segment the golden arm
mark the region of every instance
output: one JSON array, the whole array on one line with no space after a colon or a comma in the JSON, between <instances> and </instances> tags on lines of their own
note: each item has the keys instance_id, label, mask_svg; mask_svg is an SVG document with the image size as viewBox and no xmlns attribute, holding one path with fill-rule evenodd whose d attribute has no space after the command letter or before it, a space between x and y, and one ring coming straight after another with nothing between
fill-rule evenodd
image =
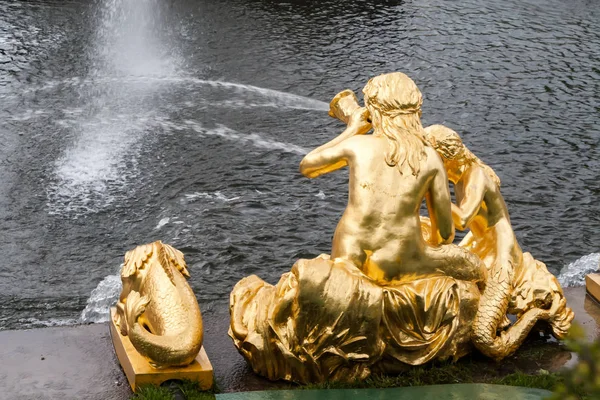
<instances>
[{"instance_id":1,"label":"golden arm","mask_svg":"<svg viewBox=\"0 0 600 400\"><path fill-rule=\"evenodd\" d=\"M431 222L431 232L430 241L432 245L448 244L453 242L455 234L454 226L452 222L452 215L450 206L451 202L447 176L444 170L438 170L432 181L430 189L426 195L426 202Z\"/></svg>"},{"instance_id":2,"label":"golden arm","mask_svg":"<svg viewBox=\"0 0 600 400\"><path fill-rule=\"evenodd\" d=\"M478 171L480 176L470 177L465 184L465 195L461 200L459 205L452 203L452 218L457 229L461 230L466 230L473 220L478 214L485 195L486 189L485 180L483 175L483 171Z\"/></svg>"},{"instance_id":3,"label":"golden arm","mask_svg":"<svg viewBox=\"0 0 600 400\"><path fill-rule=\"evenodd\" d=\"M332 140L308 153L303 159L300 164L300 171L305 177L314 178L341 168L347 165L347 152L345 147L340 144L353 136L367 133L371 128L371 124L367 121L368 117L368 113L365 108L358 107L354 111L349 118L348 126L342 133Z\"/></svg>"},{"instance_id":4,"label":"golden arm","mask_svg":"<svg viewBox=\"0 0 600 400\"><path fill-rule=\"evenodd\" d=\"M354 129L349 127L341 134L329 142L309 152L303 159L300 164L300 172L305 176L309 178L314 178L341 168L347 165L346 154L345 148L339 145L346 140L355 135Z\"/></svg>"}]
</instances>

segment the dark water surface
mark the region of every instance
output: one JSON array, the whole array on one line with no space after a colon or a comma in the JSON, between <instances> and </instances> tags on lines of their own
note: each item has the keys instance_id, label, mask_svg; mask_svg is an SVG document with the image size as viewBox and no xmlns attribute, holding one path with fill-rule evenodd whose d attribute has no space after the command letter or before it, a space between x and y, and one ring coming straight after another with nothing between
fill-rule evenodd
<instances>
[{"instance_id":1,"label":"dark water surface","mask_svg":"<svg viewBox=\"0 0 600 400\"><path fill-rule=\"evenodd\" d=\"M520 244L557 274L568 263L598 251L600 226L600 5L594 1L523 0L450 2L446 1L185 1L133 0L24 2L0 0L0 256L0 329L76 322L92 291L102 280L112 292L123 253L136 245L160 239L183 250L190 266L191 282L205 310L213 301L225 301L233 285L244 276L255 273L273 283L298 259L329 251L330 238L346 203L346 172L308 181L297 172L303 153L340 133L342 126L327 116L326 104L339 91L348 87L358 92L373 75L399 70L412 77L424 93L423 124L443 123L457 130L471 150L497 170Z\"/></svg>"}]
</instances>

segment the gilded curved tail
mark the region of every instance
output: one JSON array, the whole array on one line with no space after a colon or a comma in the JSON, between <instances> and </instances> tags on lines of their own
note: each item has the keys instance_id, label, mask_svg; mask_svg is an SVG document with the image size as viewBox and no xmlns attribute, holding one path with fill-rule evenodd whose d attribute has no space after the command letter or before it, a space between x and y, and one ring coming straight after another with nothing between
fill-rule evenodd
<instances>
[{"instance_id":1,"label":"gilded curved tail","mask_svg":"<svg viewBox=\"0 0 600 400\"><path fill-rule=\"evenodd\" d=\"M507 335L503 334L497 335L497 328L503 322L508 306L511 290L510 277L506 274L506 279L499 281L492 279L488 280L480 301L480 306L473 322L472 339L475 347L485 355L495 359L501 359L518 348L518 344L511 350Z\"/></svg>"},{"instance_id":2,"label":"gilded curved tail","mask_svg":"<svg viewBox=\"0 0 600 400\"><path fill-rule=\"evenodd\" d=\"M508 263L504 265L496 266L489 279L480 300L480 306L473 322L472 341L476 348L485 355L496 360L500 360L512 354L518 349L533 327L543 314L551 314L547 311L537 308L533 308L527 311L507 330L497 334L498 329L504 325L512 288L512 281L514 277L514 267Z\"/></svg>"},{"instance_id":3,"label":"gilded curved tail","mask_svg":"<svg viewBox=\"0 0 600 400\"><path fill-rule=\"evenodd\" d=\"M155 335L148 331L139 320L150 301L146 296L142 297L138 292L131 291L127 298L125 309L126 322L129 327L128 334L130 341L139 353L150 360L160 360L160 363L152 363L156 366L181 366L190 364L196 357L202 345L202 322L191 317L187 329L174 335ZM189 332L200 332L200 341L197 336Z\"/></svg>"}]
</instances>

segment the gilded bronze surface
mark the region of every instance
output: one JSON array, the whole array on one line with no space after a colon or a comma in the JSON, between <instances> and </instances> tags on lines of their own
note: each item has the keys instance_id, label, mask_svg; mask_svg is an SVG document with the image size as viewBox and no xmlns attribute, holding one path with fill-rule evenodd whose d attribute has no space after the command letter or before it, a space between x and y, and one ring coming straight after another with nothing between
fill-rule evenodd
<instances>
[{"instance_id":1,"label":"gilded bronze surface","mask_svg":"<svg viewBox=\"0 0 600 400\"><path fill-rule=\"evenodd\" d=\"M448 181L444 166L434 149L426 141L419 117L422 97L414 82L404 74L396 73L373 78L364 88L365 108L358 107L351 91L345 91L336 96L331 103L330 114L349 123L342 134L306 155L300 165L300 172L307 177L313 178L349 165L350 171L348 205L335 231L332 244L331 257L347 260L363 271L367 276L382 283L394 281L412 274L416 276L442 273L461 279L477 281L483 280L483 268L479 259L463 249L451 244L454 236ZM426 199L433 230L431 243L425 243L420 229L419 208L424 199ZM372 128L373 134L365 135Z\"/></svg>"},{"instance_id":2,"label":"gilded bronze surface","mask_svg":"<svg viewBox=\"0 0 600 400\"><path fill-rule=\"evenodd\" d=\"M546 269L544 264L521 252L513 233L495 174L468 151L457 136L436 136L437 128L423 129L420 121L422 96L414 82L403 73L392 73L372 78L363 89L365 107L361 107L352 90L341 91L330 103L329 115L345 123L346 129L337 137L307 154L300 164L300 172L310 179L349 166L348 204L334 232L331 253L311 260L301 260L273 287L255 276L246 277L234 287L230 297L231 317L230 335L238 349L256 372L271 379L284 379L303 383L363 379L373 372L395 372L436 359L456 359L468 353L473 345L488 356L499 359L513 352L538 320L547 320L557 338L563 336L574 314L567 307L558 282ZM459 246L453 244L455 227L472 230ZM457 206L451 202L449 180L457 187ZM420 207L425 200L429 217L420 217ZM506 313L516 314L518 321L511 325Z\"/></svg>"},{"instance_id":3,"label":"gilded bronze surface","mask_svg":"<svg viewBox=\"0 0 600 400\"><path fill-rule=\"evenodd\" d=\"M328 381L350 381L367 378L372 372L397 372L409 365L418 365L434 359L459 358L470 350L469 323L474 317L479 298L479 292L476 284L442 275L412 279L402 283L383 285L367 277L350 262L340 259L333 261L325 254L315 259L297 261L290 273L285 273L275 287L254 276L249 276L238 283L231 294L231 320L230 335L239 351L249 362L255 372L272 380L283 379L303 383Z\"/></svg>"},{"instance_id":4,"label":"gilded bronze surface","mask_svg":"<svg viewBox=\"0 0 600 400\"><path fill-rule=\"evenodd\" d=\"M434 125L425 129L427 139L441 156L450 181L454 184L456 204L452 204L452 215L457 230L470 230L460 244L483 260L488 270L488 277L473 326L472 338L475 346L484 354L495 359L501 359L515 352L538 320L547 320L556 338L563 338L574 316L572 311L566 307L566 301L556 278L547 271L545 264L536 260L528 253L523 253L514 234L505 202L500 192L500 180L493 170L468 150L456 132L442 125ZM516 323L508 325L507 312L517 316Z\"/></svg>"},{"instance_id":5,"label":"gilded bronze surface","mask_svg":"<svg viewBox=\"0 0 600 400\"><path fill-rule=\"evenodd\" d=\"M193 362L201 348L203 339L203 329L200 309L195 296L186 279L189 275L183 254L175 248L158 241L153 243L140 246L126 253L121 272L123 287L118 303L114 321L123 336L127 336L137 351L155 367L185 366Z\"/></svg>"}]
</instances>

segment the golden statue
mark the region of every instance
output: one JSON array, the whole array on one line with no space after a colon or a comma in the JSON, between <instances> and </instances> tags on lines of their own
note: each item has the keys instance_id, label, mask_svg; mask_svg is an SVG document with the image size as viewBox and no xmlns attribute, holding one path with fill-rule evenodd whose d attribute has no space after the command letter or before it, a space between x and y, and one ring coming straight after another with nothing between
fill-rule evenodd
<instances>
[{"instance_id":1,"label":"golden statue","mask_svg":"<svg viewBox=\"0 0 600 400\"><path fill-rule=\"evenodd\" d=\"M300 164L300 173L311 178L349 166L348 205L334 233L331 253L312 260L300 260L273 287L256 276L245 277L231 292L231 335L237 348L256 372L271 379L284 379L302 383L362 379L374 372L397 372L409 365L419 365L435 359L459 358L470 351L473 344L496 358L496 315L483 315L480 306L487 313L496 299L496 282L488 290L486 283L504 281L503 277L488 277L487 260L469 246L454 246L454 219L461 214L451 202L447 166L427 139L420 121L422 96L414 82L401 72L371 78L363 90L365 107L360 107L354 93L348 90L338 93L331 102L329 114L347 124L347 128L337 137L307 154ZM555 315L567 312L560 289L552 291L548 285L541 288L552 293L551 299L524 305L517 300L511 303L539 319L546 319L562 330L568 325L567 318L561 319ZM426 201L429 218L421 220L419 213L422 200ZM500 304L502 322L508 308ZM488 268L494 274L498 268Z\"/></svg>"},{"instance_id":2,"label":"golden statue","mask_svg":"<svg viewBox=\"0 0 600 400\"><path fill-rule=\"evenodd\" d=\"M364 89L365 108L356 107L348 117L339 101L346 100L345 104L355 102L355 96L349 91L343 92L332 101L330 113L348 122L348 127L341 135L306 155L300 165L300 172L311 179L348 165L350 170L348 205L334 233L331 256L349 261L371 278L385 284L410 274L427 275L442 271L448 276L471 281L482 281L484 272L480 260L461 248L450 244L454 238L448 182L444 166L434 149L427 144L419 118L422 96L414 82L404 74L398 73L372 78ZM426 199L433 230L433 246L426 245L420 230L419 209L424 199ZM372 127L373 135L365 135Z\"/></svg>"},{"instance_id":3,"label":"golden statue","mask_svg":"<svg viewBox=\"0 0 600 400\"><path fill-rule=\"evenodd\" d=\"M114 317L114 322L123 336L127 336L139 354L143 355L156 369L175 366L186 366L195 360L202 346L203 336L203 328L200 310L196 297L186 280L189 276L183 254L175 248L158 241L153 243L140 246L126 253L121 272L123 287Z\"/></svg>"},{"instance_id":4,"label":"golden statue","mask_svg":"<svg viewBox=\"0 0 600 400\"><path fill-rule=\"evenodd\" d=\"M493 170L467 149L456 132L442 125L433 125L425 129L426 136L443 160L449 179L454 185L457 204L452 204L452 215L456 228L460 230L470 230L460 244L483 260L488 270L488 278L473 325L472 339L475 346L485 355L499 360L515 352L538 320L548 320L556 338L563 338L574 316L572 311L566 307L566 301L559 283L542 262L535 260L530 253L523 253L513 232L506 204L500 192L500 180ZM516 322L510 326L506 316L507 312L518 317Z\"/></svg>"},{"instance_id":5,"label":"golden statue","mask_svg":"<svg viewBox=\"0 0 600 400\"><path fill-rule=\"evenodd\" d=\"M139 385L159 385L170 380L187 380L196 381L202 389L210 389L213 385L213 373L211 364L202 345L203 339L203 328L200 310L196 297L186 280L189 275L183 254L176 249L159 241L140 246L126 253L121 272L123 288L116 306L111 308L110 332L117 357L134 392Z\"/></svg>"}]
</instances>

